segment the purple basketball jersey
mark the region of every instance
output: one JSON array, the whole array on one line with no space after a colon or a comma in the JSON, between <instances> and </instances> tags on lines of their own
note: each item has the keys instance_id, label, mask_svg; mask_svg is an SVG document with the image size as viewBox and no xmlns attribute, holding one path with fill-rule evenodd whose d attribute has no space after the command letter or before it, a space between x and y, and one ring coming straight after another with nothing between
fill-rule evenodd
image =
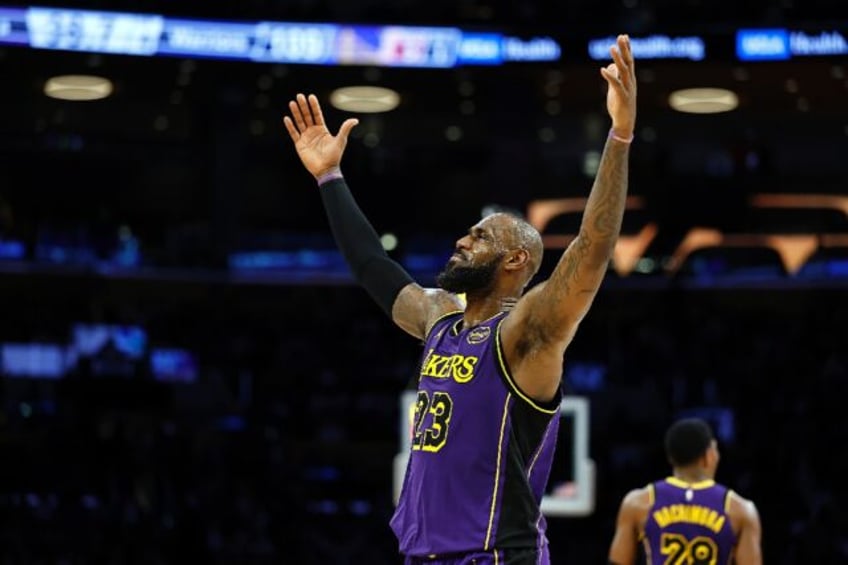
<instances>
[{"instance_id":1,"label":"purple basketball jersey","mask_svg":"<svg viewBox=\"0 0 848 565\"><path fill-rule=\"evenodd\" d=\"M547 553L546 523L539 506L552 464L559 422L560 394L550 403L537 403L521 392L514 382L503 357L498 329L507 313L501 313L474 327L462 328L462 312L442 317L431 329L424 345L413 424L410 455L400 499L390 524L398 539L401 553L410 556L426 556L514 549L537 549Z\"/></svg>"},{"instance_id":2,"label":"purple basketball jersey","mask_svg":"<svg viewBox=\"0 0 848 565\"><path fill-rule=\"evenodd\" d=\"M682 564L720 565L729 563L736 540L727 511L730 490L710 480L690 484L673 477L652 484L653 502L645 528L645 546L648 565Z\"/></svg>"}]
</instances>

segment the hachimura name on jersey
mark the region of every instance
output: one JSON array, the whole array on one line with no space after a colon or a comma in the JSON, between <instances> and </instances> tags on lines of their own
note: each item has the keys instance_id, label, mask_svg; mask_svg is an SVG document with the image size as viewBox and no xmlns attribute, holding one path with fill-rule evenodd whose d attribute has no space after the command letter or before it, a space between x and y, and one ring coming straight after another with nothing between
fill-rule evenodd
<instances>
[{"instance_id":1,"label":"hachimura name on jersey","mask_svg":"<svg viewBox=\"0 0 848 565\"><path fill-rule=\"evenodd\" d=\"M730 493L729 489L710 480L692 484L670 477L664 480L656 482L649 486L652 493L652 505L645 528L644 544L649 565L722 565L729 562L736 540L727 512Z\"/></svg>"}]
</instances>

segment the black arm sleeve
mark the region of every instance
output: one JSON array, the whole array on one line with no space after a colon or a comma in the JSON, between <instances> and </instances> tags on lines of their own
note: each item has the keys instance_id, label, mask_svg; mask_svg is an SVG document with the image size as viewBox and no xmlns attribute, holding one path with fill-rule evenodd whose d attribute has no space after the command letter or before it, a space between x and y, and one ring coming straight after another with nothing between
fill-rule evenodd
<instances>
[{"instance_id":1,"label":"black arm sleeve","mask_svg":"<svg viewBox=\"0 0 848 565\"><path fill-rule=\"evenodd\" d=\"M397 262L390 258L383 248L376 232L364 215L353 197L344 179L340 178L326 182L319 187L323 203L335 241L351 270L355 279L370 295L391 319L395 300L400 291L415 280Z\"/></svg>"}]
</instances>

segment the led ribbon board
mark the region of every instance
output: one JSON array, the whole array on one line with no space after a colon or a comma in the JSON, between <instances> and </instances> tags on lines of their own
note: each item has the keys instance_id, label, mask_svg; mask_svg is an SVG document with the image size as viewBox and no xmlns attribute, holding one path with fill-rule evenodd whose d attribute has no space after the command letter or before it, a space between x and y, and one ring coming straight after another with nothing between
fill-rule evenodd
<instances>
[{"instance_id":1,"label":"led ribbon board","mask_svg":"<svg viewBox=\"0 0 848 565\"><path fill-rule=\"evenodd\" d=\"M140 56L166 56L239 60L261 62L324 65L370 65L392 67L446 68L466 65L498 65L511 62L558 61L562 50L557 42L547 36L527 40L495 33L466 32L452 27L370 26L325 23L241 22L170 18L163 15L36 7L22 8L0 7L0 44L33 48Z\"/></svg>"},{"instance_id":2,"label":"led ribbon board","mask_svg":"<svg viewBox=\"0 0 848 565\"><path fill-rule=\"evenodd\" d=\"M833 30L829 31L811 32L792 30L781 28L771 28L767 29L739 29L736 34L736 55L739 60L749 61L787 60L795 57L826 56L843 56L848 55L848 41L843 33Z\"/></svg>"}]
</instances>

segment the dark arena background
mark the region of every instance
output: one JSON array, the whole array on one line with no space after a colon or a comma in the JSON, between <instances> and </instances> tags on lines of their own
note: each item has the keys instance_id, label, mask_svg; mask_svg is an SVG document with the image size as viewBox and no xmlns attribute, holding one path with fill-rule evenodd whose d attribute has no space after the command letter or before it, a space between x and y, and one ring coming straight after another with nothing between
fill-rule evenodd
<instances>
[{"instance_id":1,"label":"dark arena background","mask_svg":"<svg viewBox=\"0 0 848 565\"><path fill-rule=\"evenodd\" d=\"M187 1L69 0L0 6L0 546L1 565L328 564L400 564L389 522L403 427L402 392L414 381L420 345L392 324L353 281L333 244L314 181L301 166L281 122L295 93L317 93L333 132L345 117L359 117L342 164L348 181L390 253L428 286L467 227L492 210L513 210L534 222L546 238L546 274L575 233L609 124L600 69L615 34L629 33L634 43L639 89L636 138L631 151L630 199L620 242L600 293L566 355L564 378L569 395L587 401L591 484L571 476L581 439L567 419L550 493L590 493L589 511L548 517L553 564L605 564L619 500L628 491L667 474L661 434L681 415L705 416L716 430L722 455L717 478L756 503L762 517L764 562L774 565L848 564L848 168L848 4L843 0L672 1L314 0ZM351 85L392 89L361 108L346 111L330 103L334 90ZM112 87L55 83L63 74L104 76ZM386 101L397 103L391 111L369 112Z\"/></svg>"}]
</instances>

